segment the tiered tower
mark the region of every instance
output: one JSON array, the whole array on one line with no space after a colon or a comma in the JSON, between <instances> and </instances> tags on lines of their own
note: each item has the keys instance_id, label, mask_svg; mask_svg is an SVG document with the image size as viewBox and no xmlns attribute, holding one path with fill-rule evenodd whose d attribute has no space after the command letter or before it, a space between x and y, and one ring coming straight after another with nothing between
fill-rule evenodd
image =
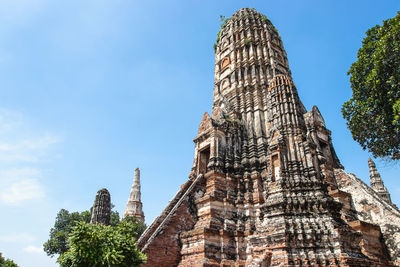
<instances>
[{"instance_id":1,"label":"tiered tower","mask_svg":"<svg viewBox=\"0 0 400 267\"><path fill-rule=\"evenodd\" d=\"M110 224L111 208L111 203L110 194L108 190L104 188L100 190L97 193L93 206L92 210L92 214L90 223L95 224L101 224L108 225Z\"/></svg>"},{"instance_id":2,"label":"tiered tower","mask_svg":"<svg viewBox=\"0 0 400 267\"><path fill-rule=\"evenodd\" d=\"M136 168L135 171L134 175L134 179L130 194L130 196L127 203L126 208L123 214L123 218L130 216L136 217L139 221L144 222L145 219L144 214L142 209L141 194L140 176L140 172L139 168Z\"/></svg>"},{"instance_id":3,"label":"tiered tower","mask_svg":"<svg viewBox=\"0 0 400 267\"><path fill-rule=\"evenodd\" d=\"M384 185L383 181L377 169L375 164L371 158L369 158L368 161L369 170L370 174L370 184L372 188L373 189L380 195L382 199L386 200L388 203L392 204L391 200L390 195L387 189Z\"/></svg>"},{"instance_id":4,"label":"tiered tower","mask_svg":"<svg viewBox=\"0 0 400 267\"><path fill-rule=\"evenodd\" d=\"M281 39L276 29L266 17L252 9L245 8L240 10L227 20L221 31L216 45L215 66L215 75L212 116L205 113L199 127L198 135L195 139L195 157L189 181L185 183L163 212L143 234L137 243L148 256L148 266L368 266L386 262L386 258L371 259L362 253L360 245L362 234L350 227L342 213L342 205L331 196L331 191L340 196L334 173L334 168L342 168L333 148L330 133L317 107L307 112L300 100L295 86L292 80L287 58ZM356 219L349 210L347 218Z\"/></svg>"}]
</instances>

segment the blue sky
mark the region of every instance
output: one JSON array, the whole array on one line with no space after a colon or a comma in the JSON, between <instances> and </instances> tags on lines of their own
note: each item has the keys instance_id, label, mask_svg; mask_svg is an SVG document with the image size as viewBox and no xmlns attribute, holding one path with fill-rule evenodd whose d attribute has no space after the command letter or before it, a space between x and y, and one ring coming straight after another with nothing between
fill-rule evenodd
<instances>
[{"instance_id":1,"label":"blue sky","mask_svg":"<svg viewBox=\"0 0 400 267\"><path fill-rule=\"evenodd\" d=\"M0 0L0 208L2 212L0 228L0 252L24 267L45 266L56 266L55 259L48 258L41 250L41 246L47 239L57 213L62 207L72 211L82 211L91 208L97 190L104 187L109 189L116 210L122 214L129 194L135 167L141 168L142 194L146 223L151 223L187 178L193 162L194 149L193 140L203 113L211 110L214 66L213 46L219 27L219 15L229 16L242 7L254 7L269 18L280 32L288 57L294 80L302 100L308 111L314 104L319 107L332 134L335 149L345 169L369 183L369 177L367 161L369 154L353 141L340 112L341 106L351 95L347 73L367 29L396 14L400 6L399 1L335 1L227 1L146 1L98 0L94 1ZM390 164L377 160L377 166L396 204L400 205L399 164Z\"/></svg>"}]
</instances>

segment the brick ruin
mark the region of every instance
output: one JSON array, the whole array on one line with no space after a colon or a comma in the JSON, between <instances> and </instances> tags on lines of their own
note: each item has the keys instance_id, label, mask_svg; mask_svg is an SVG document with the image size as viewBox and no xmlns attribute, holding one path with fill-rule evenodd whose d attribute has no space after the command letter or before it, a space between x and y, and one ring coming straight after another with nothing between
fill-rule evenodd
<instances>
[{"instance_id":1,"label":"brick ruin","mask_svg":"<svg viewBox=\"0 0 400 267\"><path fill-rule=\"evenodd\" d=\"M94 203L92 209L92 214L90 222L92 224L99 224L108 225L110 224L111 208L111 199L109 191L107 189L103 188L98 191L96 195Z\"/></svg>"},{"instance_id":2,"label":"brick ruin","mask_svg":"<svg viewBox=\"0 0 400 267\"><path fill-rule=\"evenodd\" d=\"M221 31L216 45L215 74L212 114L204 113L195 142L194 163L188 180L138 240L138 245L148 258L146 266L391 266L400 265L400 211L393 205L374 164L370 162L372 189L353 175L345 172L336 155L332 144L331 135L317 107L307 111L300 100L292 79L285 50L278 32L266 17L252 9L244 8L235 13L225 24Z\"/></svg>"}]
</instances>

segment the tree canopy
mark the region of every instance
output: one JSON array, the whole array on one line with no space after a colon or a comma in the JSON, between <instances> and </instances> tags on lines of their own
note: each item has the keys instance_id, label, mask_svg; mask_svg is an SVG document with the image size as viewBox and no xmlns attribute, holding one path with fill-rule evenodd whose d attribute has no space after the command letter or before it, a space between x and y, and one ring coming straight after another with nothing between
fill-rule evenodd
<instances>
[{"instance_id":1,"label":"tree canopy","mask_svg":"<svg viewBox=\"0 0 400 267\"><path fill-rule=\"evenodd\" d=\"M43 246L45 251L47 255L52 257L56 255L60 256L68 250L68 246L67 239L68 241L68 236L72 231L73 227L77 225L80 222L84 222L89 223L91 218L91 211L76 212L72 212L72 213L65 209L61 209L58 213L55 222L54 227L50 231L50 235L49 240L45 242ZM119 214L115 211L111 211L110 225L115 226L119 223Z\"/></svg>"},{"instance_id":2,"label":"tree canopy","mask_svg":"<svg viewBox=\"0 0 400 267\"><path fill-rule=\"evenodd\" d=\"M62 254L58 261L62 267L99 266L97 267L116 266L126 267L131 266L138 266L146 261L146 256L139 251L136 246L136 241L135 237L140 236L139 229L136 224L128 221L123 221L116 226L107 226L100 224L89 224L85 222L79 222L74 228L69 237L68 242L69 249L66 253Z\"/></svg>"},{"instance_id":3,"label":"tree canopy","mask_svg":"<svg viewBox=\"0 0 400 267\"><path fill-rule=\"evenodd\" d=\"M9 259L5 259L2 255L1 251L0 253L0 266L3 267L18 267L18 265L13 261Z\"/></svg>"},{"instance_id":4,"label":"tree canopy","mask_svg":"<svg viewBox=\"0 0 400 267\"><path fill-rule=\"evenodd\" d=\"M54 227L50 231L50 238L44 245L44 251L50 256L59 255L58 262L61 266L75 267L92 266L102 267L103 266L120 266L118 267L138 266L146 260L146 256L138 251L136 245L136 241L146 228L145 224L139 221L134 217L125 217L120 223L118 211L111 211L110 225L106 226L101 224L89 224L92 210L88 211L71 213L67 210L61 209L58 213L56 218Z\"/></svg>"},{"instance_id":5,"label":"tree canopy","mask_svg":"<svg viewBox=\"0 0 400 267\"><path fill-rule=\"evenodd\" d=\"M354 140L361 144L363 149L367 149L372 153L374 157L384 157L396 160L400 159L400 11L396 17L384 21L382 26L377 25L368 30L357 55L357 61L353 63L349 71L351 87L353 92L351 99L342 106L342 113L352 134Z\"/></svg>"}]
</instances>

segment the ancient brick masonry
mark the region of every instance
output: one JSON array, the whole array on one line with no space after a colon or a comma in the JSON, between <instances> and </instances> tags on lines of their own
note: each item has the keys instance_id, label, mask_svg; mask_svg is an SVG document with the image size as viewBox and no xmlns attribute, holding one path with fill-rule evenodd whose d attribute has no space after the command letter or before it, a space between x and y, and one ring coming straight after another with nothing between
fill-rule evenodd
<instances>
[{"instance_id":1,"label":"ancient brick masonry","mask_svg":"<svg viewBox=\"0 0 400 267\"><path fill-rule=\"evenodd\" d=\"M111 207L111 203L110 194L108 190L104 188L100 190L97 193L93 206L92 210L92 214L90 223L95 224L100 224L109 225L110 223Z\"/></svg>"},{"instance_id":2,"label":"ancient brick masonry","mask_svg":"<svg viewBox=\"0 0 400 267\"><path fill-rule=\"evenodd\" d=\"M216 48L215 65L215 82L213 99L212 116L205 113L199 127L198 135L195 139L195 156L190 178L181 188L162 213L149 227L138 241L139 246L148 258L147 266L380 266L392 266L391 260L396 261L396 248L391 254L382 240L381 226L383 222L360 220L350 192L345 192L344 180L349 179L335 153L331 140L331 135L317 107L307 112L300 100L292 79L285 50L278 32L267 18L254 10L246 8L238 11L229 19L223 28ZM394 218L400 218L399 210L387 203L377 207L385 211L390 208ZM373 197L383 198L372 190ZM337 177L342 181L339 188ZM357 180L353 185L361 184Z\"/></svg>"},{"instance_id":3,"label":"ancient brick masonry","mask_svg":"<svg viewBox=\"0 0 400 267\"><path fill-rule=\"evenodd\" d=\"M334 197L343 204L342 213L356 214L358 221L349 221L349 223L363 233L363 237L360 242L363 252L371 257L379 257L380 253L387 254L396 266L400 266L400 211L394 204L390 202L390 198L382 197L379 191L375 190L373 184L370 187L363 182L353 174L349 174L340 169L335 169L335 177L342 196L338 195ZM372 177L380 177L374 163L371 174L371 184L373 182ZM369 166L372 167L371 160L369 160Z\"/></svg>"}]
</instances>

